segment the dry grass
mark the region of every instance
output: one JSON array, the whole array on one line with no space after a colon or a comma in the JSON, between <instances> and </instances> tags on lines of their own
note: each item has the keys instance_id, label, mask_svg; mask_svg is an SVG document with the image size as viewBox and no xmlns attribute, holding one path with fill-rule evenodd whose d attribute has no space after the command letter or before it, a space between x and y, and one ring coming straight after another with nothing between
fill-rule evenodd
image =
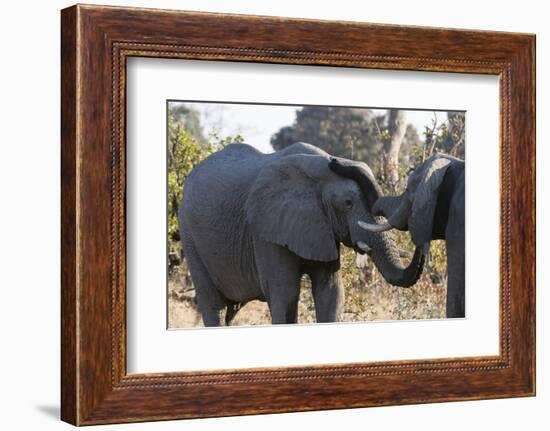
<instances>
[{"instance_id":1,"label":"dry grass","mask_svg":"<svg viewBox=\"0 0 550 431\"><path fill-rule=\"evenodd\" d=\"M445 317L446 284L444 243L440 241L432 242L430 257L420 280L411 288L402 288L389 285L378 272L369 259L363 257L359 258L350 250L342 250L342 276L345 288L345 303L342 321L349 322L383 320L437 319ZM185 261L172 271L169 280L168 304L169 308L169 328L203 327L203 323L194 299L195 292L186 266ZM240 309L231 325L258 325L271 323L269 311L266 302L252 301ZM298 323L314 323L316 318L309 279L304 276L302 283L298 314ZM412 248L405 236L401 236L398 241L406 248Z\"/></svg>"}]
</instances>

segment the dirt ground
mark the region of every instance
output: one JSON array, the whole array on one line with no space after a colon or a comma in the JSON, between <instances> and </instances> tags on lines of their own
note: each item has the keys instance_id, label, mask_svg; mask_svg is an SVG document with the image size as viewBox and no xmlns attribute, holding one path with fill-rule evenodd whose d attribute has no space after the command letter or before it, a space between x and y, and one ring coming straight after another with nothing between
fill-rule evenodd
<instances>
[{"instance_id":1,"label":"dirt ground","mask_svg":"<svg viewBox=\"0 0 550 431\"><path fill-rule=\"evenodd\" d=\"M346 297L342 321L348 322L382 320L440 319L445 317L446 279L435 280L428 274L424 274L416 285L410 288L394 287L385 282L376 271L363 270L360 274L361 279L355 281L352 287L346 287ZM203 322L194 299L195 291L184 263L169 279L168 302L169 309L168 318L169 328L203 327ZM259 301L251 301L240 309L232 322L232 326L249 325L266 325L271 324L267 303ZM315 323L315 313L309 280L303 278L298 313L298 323Z\"/></svg>"},{"instance_id":2,"label":"dirt ground","mask_svg":"<svg viewBox=\"0 0 550 431\"><path fill-rule=\"evenodd\" d=\"M203 326L201 315L194 300L194 291L191 291L179 297L173 294L169 297L169 328L199 327ZM267 303L255 300L248 303L240 309L232 322L232 326L266 325L271 324L271 319ZM299 304L299 323L315 323L314 309L303 300ZM176 287L171 285L170 291L174 291Z\"/></svg>"}]
</instances>

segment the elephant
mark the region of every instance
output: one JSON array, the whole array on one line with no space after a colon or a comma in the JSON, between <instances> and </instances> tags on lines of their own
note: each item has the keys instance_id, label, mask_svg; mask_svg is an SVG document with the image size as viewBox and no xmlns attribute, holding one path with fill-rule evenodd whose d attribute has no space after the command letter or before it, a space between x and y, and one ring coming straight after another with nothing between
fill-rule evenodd
<instances>
[{"instance_id":1,"label":"elephant","mask_svg":"<svg viewBox=\"0 0 550 431\"><path fill-rule=\"evenodd\" d=\"M413 242L418 247L426 247L431 240L444 239L446 243L448 280L447 285L446 312L447 319L465 317L465 161L448 155L435 154L417 167L409 176L405 192L398 196L382 196L372 205L372 215L383 216L388 220L380 225L361 221L360 225L369 232L384 232L393 228L409 231ZM356 167L334 159L330 166L334 172L351 179L359 179L361 174Z\"/></svg>"},{"instance_id":2,"label":"elephant","mask_svg":"<svg viewBox=\"0 0 550 431\"><path fill-rule=\"evenodd\" d=\"M278 152L265 154L246 144L231 144L211 155L195 166L186 180L178 215L184 253L195 289L195 298L205 326L229 325L239 309L250 300L267 301L273 325L296 323L301 277L305 274L310 276L317 323L340 321L344 299L344 292L340 274L340 243L362 254L368 253L385 279L397 285L409 286L415 283L422 272L425 258L421 250L417 250L407 266L403 266L391 232L372 233L359 228L357 221L362 220L377 221L368 211L381 194L370 168L364 163L345 160L361 171L363 189L354 181L333 173L329 168L331 156L315 146L304 143L296 143Z\"/></svg>"}]
</instances>

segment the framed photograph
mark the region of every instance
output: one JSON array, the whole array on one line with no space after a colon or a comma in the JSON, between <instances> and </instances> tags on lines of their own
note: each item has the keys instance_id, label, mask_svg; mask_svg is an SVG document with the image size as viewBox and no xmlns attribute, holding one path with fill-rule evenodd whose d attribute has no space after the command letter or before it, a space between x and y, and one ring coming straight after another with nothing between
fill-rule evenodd
<instances>
[{"instance_id":1,"label":"framed photograph","mask_svg":"<svg viewBox=\"0 0 550 431\"><path fill-rule=\"evenodd\" d=\"M82 5L61 12L62 130L62 349L61 416L68 423L82 425L528 396L535 395L535 35Z\"/></svg>"}]
</instances>

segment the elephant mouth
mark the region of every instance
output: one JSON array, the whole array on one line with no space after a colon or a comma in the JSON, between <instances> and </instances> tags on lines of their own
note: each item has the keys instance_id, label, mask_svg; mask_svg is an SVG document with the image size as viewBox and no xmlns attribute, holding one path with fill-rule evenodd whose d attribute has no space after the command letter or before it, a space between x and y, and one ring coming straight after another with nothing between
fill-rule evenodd
<instances>
[{"instance_id":1,"label":"elephant mouth","mask_svg":"<svg viewBox=\"0 0 550 431\"><path fill-rule=\"evenodd\" d=\"M372 252L372 248L367 244L363 241L358 241L354 244L353 248L357 253L362 255L367 254L371 255L369 254Z\"/></svg>"}]
</instances>

